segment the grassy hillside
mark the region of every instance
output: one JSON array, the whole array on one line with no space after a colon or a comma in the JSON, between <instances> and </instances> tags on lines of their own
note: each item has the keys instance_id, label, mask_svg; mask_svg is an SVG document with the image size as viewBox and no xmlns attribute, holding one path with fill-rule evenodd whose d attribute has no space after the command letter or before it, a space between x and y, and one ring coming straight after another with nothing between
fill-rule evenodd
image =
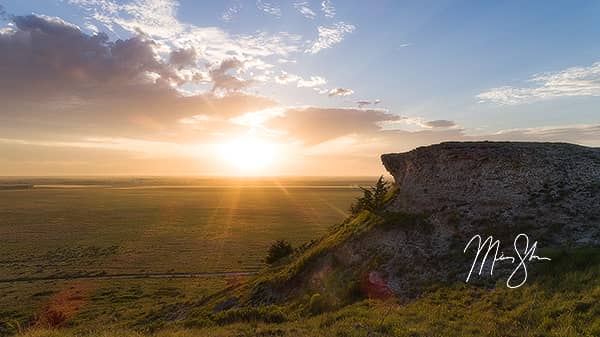
<instances>
[{"instance_id":1,"label":"grassy hillside","mask_svg":"<svg viewBox=\"0 0 600 337\"><path fill-rule=\"evenodd\" d=\"M62 336L162 336L166 337L207 336L409 336L550 336L562 337L600 336L600 249L586 249L569 253L555 252L552 256L555 262L547 269L538 269L534 278L526 286L516 289L509 289L500 284L494 289L480 288L469 285L459 285L439 288L412 302L401 304L393 300L386 301L364 300L334 311L315 315L302 315L286 307L264 309L263 314L244 318L240 315L238 321L225 324L206 321L200 325L197 320L184 319L177 322L166 322L163 328L153 333L142 327L135 330L127 329L87 331L59 330L33 330L22 333L23 337ZM281 322L265 322L269 317L273 318L277 309L281 314Z\"/></svg>"}]
</instances>

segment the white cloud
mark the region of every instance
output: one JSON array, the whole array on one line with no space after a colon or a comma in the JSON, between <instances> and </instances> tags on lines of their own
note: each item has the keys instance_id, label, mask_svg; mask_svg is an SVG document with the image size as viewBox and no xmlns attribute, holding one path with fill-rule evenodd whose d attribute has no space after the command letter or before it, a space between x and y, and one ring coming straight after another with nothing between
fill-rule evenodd
<instances>
[{"instance_id":1,"label":"white cloud","mask_svg":"<svg viewBox=\"0 0 600 337\"><path fill-rule=\"evenodd\" d=\"M252 57L264 57L274 55L286 56L290 53L300 51L301 37L297 35L286 33L269 34L261 32L249 35L232 35L217 27L202 27L191 24L181 23L176 17L179 2L172 0L154 0L142 1L138 0L123 4L118 3L112 0L68 0L73 4L78 5L91 15L87 19L94 20L112 30L115 25L133 34L137 34L141 31L156 40L169 46L174 46L178 48L188 48L193 47L197 50L211 63L218 62L225 58L234 57L245 60Z\"/></svg>"},{"instance_id":2,"label":"white cloud","mask_svg":"<svg viewBox=\"0 0 600 337\"><path fill-rule=\"evenodd\" d=\"M329 90L327 93L329 97L338 96L348 96L353 94L354 92L353 90L344 88L336 88Z\"/></svg>"},{"instance_id":3,"label":"white cloud","mask_svg":"<svg viewBox=\"0 0 600 337\"><path fill-rule=\"evenodd\" d=\"M352 33L356 27L353 25L342 22L338 22L330 26L318 26L318 37L311 47L304 52L314 54L319 52L320 50L329 48L336 44L341 42L344 38L346 34Z\"/></svg>"},{"instance_id":4,"label":"white cloud","mask_svg":"<svg viewBox=\"0 0 600 337\"><path fill-rule=\"evenodd\" d=\"M256 3L257 8L262 11L270 15L277 17L281 17L281 10L279 6L279 5L266 1L261 0L257 0Z\"/></svg>"},{"instance_id":5,"label":"white cloud","mask_svg":"<svg viewBox=\"0 0 600 337\"><path fill-rule=\"evenodd\" d=\"M335 17L336 13L336 11L331 0L324 0L323 2L322 0L321 7L322 11L326 17L331 18Z\"/></svg>"},{"instance_id":6,"label":"white cloud","mask_svg":"<svg viewBox=\"0 0 600 337\"><path fill-rule=\"evenodd\" d=\"M310 7L307 1L298 1L293 3L294 8L300 12L303 16L309 19L314 19L316 15L316 14Z\"/></svg>"},{"instance_id":7,"label":"white cloud","mask_svg":"<svg viewBox=\"0 0 600 337\"><path fill-rule=\"evenodd\" d=\"M284 32L271 34L259 31L252 34L237 35L231 34L218 27L203 27L192 24L180 22L176 17L179 6L178 0L135 0L123 3L112 0L69 0L69 3L79 6L89 14L85 21L95 23L115 33L117 27L122 29L134 35L145 34L154 41L153 47L158 55L165 57L173 50L186 49L193 49L197 51L198 55L196 72L200 72L203 64L218 64L225 60L234 58L243 63L246 74L251 74L256 78L265 78L265 71L273 66L267 62L267 58L274 56L287 59L291 53L302 52L306 45L301 36ZM276 5L263 1L258 1L257 5L263 10L275 15L280 11ZM228 8L222 19L227 20L242 6L236 2L233 7Z\"/></svg>"},{"instance_id":8,"label":"white cloud","mask_svg":"<svg viewBox=\"0 0 600 337\"><path fill-rule=\"evenodd\" d=\"M106 26L112 30L115 24L128 31L135 32L141 31L152 36L159 36L167 38L173 37L182 32L186 28L175 17L179 4L177 1L169 0L136 0L123 4L110 0L93 0L89 1L81 0L70 0L70 2L78 5L92 13L92 18Z\"/></svg>"},{"instance_id":9,"label":"white cloud","mask_svg":"<svg viewBox=\"0 0 600 337\"><path fill-rule=\"evenodd\" d=\"M300 76L293 74L288 73L284 71L281 71L281 74L275 77L275 81L280 84L286 84L293 83L297 82L300 78Z\"/></svg>"},{"instance_id":10,"label":"white cloud","mask_svg":"<svg viewBox=\"0 0 600 337\"><path fill-rule=\"evenodd\" d=\"M299 80L297 85L299 86L297 87L314 87L326 84L327 82L325 78L318 76L311 76L308 80L302 79Z\"/></svg>"},{"instance_id":11,"label":"white cloud","mask_svg":"<svg viewBox=\"0 0 600 337\"><path fill-rule=\"evenodd\" d=\"M220 17L222 21L228 22L232 20L239 12L242 8L242 4L238 2L237 2L225 9L225 10Z\"/></svg>"},{"instance_id":12,"label":"white cloud","mask_svg":"<svg viewBox=\"0 0 600 337\"><path fill-rule=\"evenodd\" d=\"M299 87L315 87L323 85L327 83L326 79L320 76L312 76L311 75L309 79L305 79L300 76L293 74L288 73L284 71L281 71L281 74L275 77L275 81L280 84L286 84L295 83Z\"/></svg>"},{"instance_id":13,"label":"white cloud","mask_svg":"<svg viewBox=\"0 0 600 337\"><path fill-rule=\"evenodd\" d=\"M528 81L534 83L534 86L528 87L516 87L506 86L495 88L477 95L481 102L488 102L506 105L513 105L560 97L591 96L600 96L600 61L588 67L572 67L558 72L538 74L533 77Z\"/></svg>"}]
</instances>

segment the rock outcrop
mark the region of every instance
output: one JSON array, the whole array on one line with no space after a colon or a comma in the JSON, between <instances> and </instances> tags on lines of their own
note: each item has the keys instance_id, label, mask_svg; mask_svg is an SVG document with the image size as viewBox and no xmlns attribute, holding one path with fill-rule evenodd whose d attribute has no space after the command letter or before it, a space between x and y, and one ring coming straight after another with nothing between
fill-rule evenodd
<instances>
[{"instance_id":1,"label":"rock outcrop","mask_svg":"<svg viewBox=\"0 0 600 337\"><path fill-rule=\"evenodd\" d=\"M514 255L513 239L524 232L543 249L563 250L600 245L600 149L557 143L480 142L466 143L449 142L420 148L404 153L382 155L383 164L395 180L395 193L382 209L363 212L334 228L330 234L312 244L303 254L255 288L250 303L277 302L311 293L327 294L334 301L342 301L357 292L365 296L384 297L391 294L402 299L415 298L431 286L464 282L473 260L474 252L463 252L467 243L474 235L499 239L506 255ZM472 283L492 285L505 280L516 267L508 261L497 261L493 277L489 276L490 261L485 268L485 275L471 278Z\"/></svg>"},{"instance_id":2,"label":"rock outcrop","mask_svg":"<svg viewBox=\"0 0 600 337\"><path fill-rule=\"evenodd\" d=\"M553 244L600 244L600 149L561 143L481 142L449 142L420 148L404 153L382 155L382 163L394 178L399 190L389 209L411 212L455 213L455 217L461 219L460 228L462 232L475 231L480 220L492 220L497 228L504 226L512 227L521 225Z\"/></svg>"}]
</instances>

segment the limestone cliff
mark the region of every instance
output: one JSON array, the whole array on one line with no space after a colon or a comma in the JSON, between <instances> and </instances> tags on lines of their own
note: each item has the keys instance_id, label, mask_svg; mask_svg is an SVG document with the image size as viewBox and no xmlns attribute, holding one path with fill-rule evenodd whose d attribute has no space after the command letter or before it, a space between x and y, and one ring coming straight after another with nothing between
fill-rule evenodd
<instances>
[{"instance_id":1,"label":"limestone cliff","mask_svg":"<svg viewBox=\"0 0 600 337\"><path fill-rule=\"evenodd\" d=\"M352 296L385 297L391 295L406 299L414 298L431 286L465 281L473 257L463 252L467 241L477 234L499 238L509 254L516 234L525 233L532 239L539 242L538 248L560 250L576 247L600 245L600 149L584 147L570 144L550 143L475 142L471 143L444 143L420 148L404 153L382 155L383 164L395 179L395 193L381 210L365 211L333 228L330 234L312 243L293 260L259 282L251 293L249 301L254 304L280 301L318 292L329 296L334 301L342 301ZM493 277L474 278L473 283L493 285L498 281L504 281L514 268L510 263L498 262Z\"/></svg>"},{"instance_id":2,"label":"limestone cliff","mask_svg":"<svg viewBox=\"0 0 600 337\"><path fill-rule=\"evenodd\" d=\"M476 229L478 220L492 218L497 226L525 225L534 231L553 235L544 237L557 244L599 244L600 238L600 149L561 143L479 142L449 142L415 149L411 152L381 155L383 164L394 178L399 191L388 208L410 212L429 212L446 213L450 211L462 220L460 227L463 232ZM546 233L549 228L553 228L552 233Z\"/></svg>"}]
</instances>

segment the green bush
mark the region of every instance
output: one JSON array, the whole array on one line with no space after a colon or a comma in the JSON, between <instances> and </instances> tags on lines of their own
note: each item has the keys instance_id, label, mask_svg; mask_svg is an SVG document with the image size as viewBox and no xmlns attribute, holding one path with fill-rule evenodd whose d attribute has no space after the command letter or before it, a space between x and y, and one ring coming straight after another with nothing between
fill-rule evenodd
<instances>
[{"instance_id":1,"label":"green bush","mask_svg":"<svg viewBox=\"0 0 600 337\"><path fill-rule=\"evenodd\" d=\"M292 245L288 242L284 240L279 240L273 243L269 249L268 254L265 260L265 263L272 264L283 258L292 254L293 253L293 249Z\"/></svg>"}]
</instances>

